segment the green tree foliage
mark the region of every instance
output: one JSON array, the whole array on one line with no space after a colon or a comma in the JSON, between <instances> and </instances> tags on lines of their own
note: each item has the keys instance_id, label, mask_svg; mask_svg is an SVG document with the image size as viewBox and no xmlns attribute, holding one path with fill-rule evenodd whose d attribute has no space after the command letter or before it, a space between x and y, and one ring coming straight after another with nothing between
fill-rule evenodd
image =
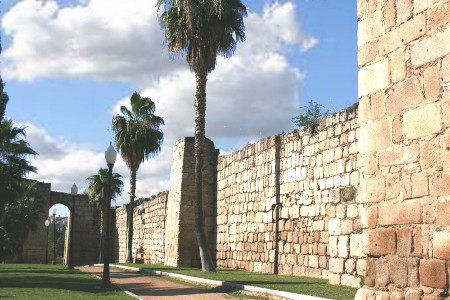
<instances>
[{"instance_id":1,"label":"green tree foliage","mask_svg":"<svg viewBox=\"0 0 450 300\"><path fill-rule=\"evenodd\" d=\"M21 184L24 176L29 172L35 172L36 168L31 165L26 159L26 155L35 155L37 154L24 139L26 135L24 127L14 127L12 121L13 120L3 120L0 124L0 208L0 222L4 214L5 205L16 200L21 190Z\"/></svg>"},{"instance_id":2,"label":"green tree foliage","mask_svg":"<svg viewBox=\"0 0 450 300\"><path fill-rule=\"evenodd\" d=\"M30 231L35 231L37 224L42 220L38 219L43 211L43 204L41 198L42 197L35 183L21 181L18 186L19 188L14 202L6 205L5 212L5 216L0 223L0 261L10 258L15 255L17 255L17 263L23 263L23 245L27 238Z\"/></svg>"},{"instance_id":3,"label":"green tree foliage","mask_svg":"<svg viewBox=\"0 0 450 300\"><path fill-rule=\"evenodd\" d=\"M164 30L165 42L171 55L185 54L187 62L191 70L195 72L196 78L196 85L195 106L196 110L195 125L195 201L194 205L195 219L195 227L203 271L216 271L208 250L204 231L201 190L203 155L205 136L206 90L207 74L215 68L217 56L232 57L237 43L245 39L243 18L247 15L246 7L238 0L158 0L157 7L165 7L160 20L162 29Z\"/></svg>"},{"instance_id":4,"label":"green tree foliage","mask_svg":"<svg viewBox=\"0 0 450 300\"><path fill-rule=\"evenodd\" d=\"M122 115L113 116L112 127L115 133L115 145L130 170L131 179L130 180L130 200L128 216L128 239L127 262L132 263L132 256L131 252L133 229L133 222L132 220L136 187L136 175L140 165L145 160L156 155L161 150L161 146L163 142L163 133L160 129L160 126L164 125L164 120L154 114L155 108L155 104L151 99L146 97L142 98L136 91L130 98L131 106L131 111L124 106L120 108Z\"/></svg>"},{"instance_id":5,"label":"green tree foliage","mask_svg":"<svg viewBox=\"0 0 450 300\"><path fill-rule=\"evenodd\" d=\"M8 104L9 99L8 95L4 92L4 88L5 86L3 81L0 76L0 122L3 121L5 113L7 102Z\"/></svg>"},{"instance_id":6,"label":"green tree foliage","mask_svg":"<svg viewBox=\"0 0 450 300\"><path fill-rule=\"evenodd\" d=\"M102 258L103 250L103 240L105 224L105 216L107 207L108 179L108 175L109 171L105 167L98 170L98 174L92 175L87 178L89 185L87 192L90 200L96 202L101 212L101 222L102 226L101 231L102 238L101 239L101 245L100 250L99 263L103 263L103 256ZM122 193L123 185L122 176L117 173L113 173L111 180L111 199L113 200Z\"/></svg>"},{"instance_id":7,"label":"green tree foliage","mask_svg":"<svg viewBox=\"0 0 450 300\"><path fill-rule=\"evenodd\" d=\"M320 119L327 116L330 112L329 110L323 111L324 107L321 105L311 100L308 102L308 106L303 106L299 108L304 112L304 113L291 119L292 121L297 127L304 127L310 130L311 134L316 134Z\"/></svg>"}]
</instances>

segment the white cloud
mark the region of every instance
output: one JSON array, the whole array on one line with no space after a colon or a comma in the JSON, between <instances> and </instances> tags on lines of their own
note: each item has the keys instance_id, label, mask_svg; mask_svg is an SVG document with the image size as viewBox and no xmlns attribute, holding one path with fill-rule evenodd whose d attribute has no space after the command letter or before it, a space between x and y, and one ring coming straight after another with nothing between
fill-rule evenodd
<instances>
[{"instance_id":1,"label":"white cloud","mask_svg":"<svg viewBox=\"0 0 450 300\"><path fill-rule=\"evenodd\" d=\"M141 95L152 99L156 104L155 114L162 116L166 123L163 128L165 140L160 154L142 165L138 173L137 196L146 197L168 188L173 143L180 138L193 135L194 119L195 75L189 71L182 57L169 62L167 49L162 48L162 33L159 28L154 0L134 0L133 5L124 0L91 0L82 6L60 7L53 1L22 0L5 15L2 25L5 31L12 37L9 48L4 51L6 76L17 80L30 80L49 77L85 77L109 80L123 80L139 84ZM290 130L291 118L298 105L298 92L305 76L298 66L293 65L287 57L295 50L306 51L317 44L317 39L305 34L295 16L295 8L292 2L267 6L262 14L250 13L246 21L246 41L237 45L236 53L231 59L218 58L216 69L208 76L207 95L206 134L219 147L227 151L263 137ZM52 183L53 190L68 191L75 180L81 189L86 178L105 165L103 155L85 147L72 145L61 138L57 138L37 126L29 125L28 138L40 155L31 162L38 167L38 173L29 177ZM119 158L114 170L124 175L125 191L119 202L128 202L129 176L126 164ZM117 113L120 106L128 104L129 99L123 99L112 105L111 114Z\"/></svg>"}]
</instances>

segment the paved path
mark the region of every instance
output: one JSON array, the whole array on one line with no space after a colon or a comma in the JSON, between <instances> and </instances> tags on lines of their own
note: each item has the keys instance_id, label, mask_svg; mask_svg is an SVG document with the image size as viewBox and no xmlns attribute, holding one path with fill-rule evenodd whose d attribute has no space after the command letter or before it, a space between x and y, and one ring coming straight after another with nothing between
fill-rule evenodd
<instances>
[{"instance_id":1,"label":"paved path","mask_svg":"<svg viewBox=\"0 0 450 300\"><path fill-rule=\"evenodd\" d=\"M138 273L128 272L110 269L111 282L145 299L199 299L217 300L228 299L238 299L229 295L221 293L212 293L207 290L194 288L167 280L159 277L145 275ZM93 274L101 277L103 272L103 267L78 267L79 270Z\"/></svg>"}]
</instances>

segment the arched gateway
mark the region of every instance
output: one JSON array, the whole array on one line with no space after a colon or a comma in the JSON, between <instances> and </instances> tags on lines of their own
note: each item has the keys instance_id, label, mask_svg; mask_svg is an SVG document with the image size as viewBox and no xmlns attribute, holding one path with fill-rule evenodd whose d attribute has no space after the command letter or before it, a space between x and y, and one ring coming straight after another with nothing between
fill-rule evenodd
<instances>
[{"instance_id":1,"label":"arched gateway","mask_svg":"<svg viewBox=\"0 0 450 300\"><path fill-rule=\"evenodd\" d=\"M45 263L46 259L47 236L46 227L44 223L47 217L48 211L54 204L64 204L69 208L71 216L75 216L73 220L74 228L73 234L74 236L74 265L84 265L98 262L100 241L99 226L100 226L99 211L94 204L90 204L86 195L79 195L73 196L69 193L64 193L51 191L51 184L47 183L37 182L38 187L42 194L43 208L40 219L42 222L39 222L36 231L30 233L28 238L24 245L23 258L25 263ZM51 246L49 245L48 251L51 251Z\"/></svg>"}]
</instances>

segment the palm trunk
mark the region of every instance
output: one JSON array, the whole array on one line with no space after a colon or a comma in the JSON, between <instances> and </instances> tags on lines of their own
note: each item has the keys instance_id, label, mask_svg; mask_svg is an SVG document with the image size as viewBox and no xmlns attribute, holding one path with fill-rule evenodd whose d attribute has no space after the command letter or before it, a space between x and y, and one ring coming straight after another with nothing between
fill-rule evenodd
<instances>
[{"instance_id":1,"label":"palm trunk","mask_svg":"<svg viewBox=\"0 0 450 300\"><path fill-rule=\"evenodd\" d=\"M199 247L200 255L202 266L202 271L211 272L215 272L215 267L211 258L210 252L207 246L203 220L202 197L202 177L203 153L205 137L205 125L206 103L206 92L207 72L196 72L196 94L195 105L196 109L195 128L195 142L194 146L195 164L195 197L194 202L195 224L195 230Z\"/></svg>"},{"instance_id":2,"label":"palm trunk","mask_svg":"<svg viewBox=\"0 0 450 300\"><path fill-rule=\"evenodd\" d=\"M128 242L127 253L126 262L128 263L132 263L132 249L133 227L133 220L134 202L136 186L136 171L132 170L131 169L130 192L130 200L128 216Z\"/></svg>"}]
</instances>

